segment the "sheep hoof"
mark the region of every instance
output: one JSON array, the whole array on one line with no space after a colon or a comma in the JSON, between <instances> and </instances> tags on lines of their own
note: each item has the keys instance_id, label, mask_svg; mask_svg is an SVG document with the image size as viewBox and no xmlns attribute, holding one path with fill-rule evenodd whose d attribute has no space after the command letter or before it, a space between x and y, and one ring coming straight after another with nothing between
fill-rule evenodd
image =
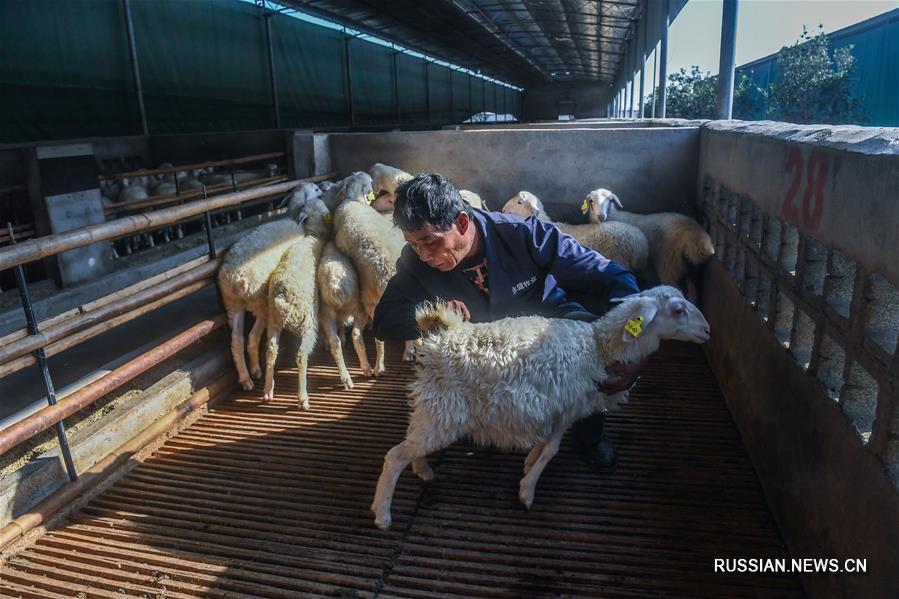
<instances>
[{"instance_id":1,"label":"sheep hoof","mask_svg":"<svg viewBox=\"0 0 899 599\"><path fill-rule=\"evenodd\" d=\"M252 369L250 373L252 379L260 379L262 376L262 371L260 367L255 367L257 368Z\"/></svg>"},{"instance_id":2,"label":"sheep hoof","mask_svg":"<svg viewBox=\"0 0 899 599\"><path fill-rule=\"evenodd\" d=\"M419 465L418 461L413 461L412 468L414 473L422 480L426 482L429 482L433 480L435 476L432 468L426 463Z\"/></svg>"},{"instance_id":3,"label":"sheep hoof","mask_svg":"<svg viewBox=\"0 0 899 599\"><path fill-rule=\"evenodd\" d=\"M345 378L341 378L341 382L346 390L350 390L354 388L354 384L351 377L347 377Z\"/></svg>"},{"instance_id":4,"label":"sheep hoof","mask_svg":"<svg viewBox=\"0 0 899 599\"><path fill-rule=\"evenodd\" d=\"M372 368L368 367L364 368L362 368L362 373L363 371L364 376L369 377L373 376L374 372Z\"/></svg>"},{"instance_id":5,"label":"sheep hoof","mask_svg":"<svg viewBox=\"0 0 899 599\"><path fill-rule=\"evenodd\" d=\"M533 502L534 497L534 493L533 489L526 488L522 483L520 489L519 496L520 502L524 505L526 509L530 509Z\"/></svg>"},{"instance_id":6,"label":"sheep hoof","mask_svg":"<svg viewBox=\"0 0 899 599\"><path fill-rule=\"evenodd\" d=\"M303 398L299 399L299 407L304 410L308 410L310 408L310 404L308 398Z\"/></svg>"},{"instance_id":7,"label":"sheep hoof","mask_svg":"<svg viewBox=\"0 0 899 599\"><path fill-rule=\"evenodd\" d=\"M248 380L243 380L239 381L242 387L245 391L250 391L254 388L254 384L252 380L246 379Z\"/></svg>"},{"instance_id":8,"label":"sheep hoof","mask_svg":"<svg viewBox=\"0 0 899 599\"><path fill-rule=\"evenodd\" d=\"M390 515L390 509L386 513L382 510L372 507L371 511L375 516L375 525L382 530L386 530L389 529L392 522Z\"/></svg>"},{"instance_id":9,"label":"sheep hoof","mask_svg":"<svg viewBox=\"0 0 899 599\"><path fill-rule=\"evenodd\" d=\"M378 369L378 370L374 372L374 376L379 377L380 377L386 374L386 368L382 368L384 367Z\"/></svg>"},{"instance_id":10,"label":"sheep hoof","mask_svg":"<svg viewBox=\"0 0 899 599\"><path fill-rule=\"evenodd\" d=\"M272 400L273 398L273 392L265 392L262 397L262 401L264 402L268 402Z\"/></svg>"}]
</instances>

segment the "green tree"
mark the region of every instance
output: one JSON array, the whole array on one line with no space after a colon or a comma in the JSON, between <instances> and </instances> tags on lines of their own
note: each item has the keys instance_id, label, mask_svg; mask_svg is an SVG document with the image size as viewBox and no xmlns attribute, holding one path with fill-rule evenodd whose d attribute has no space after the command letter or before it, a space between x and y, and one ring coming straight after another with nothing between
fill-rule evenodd
<instances>
[{"instance_id":1,"label":"green tree","mask_svg":"<svg viewBox=\"0 0 899 599\"><path fill-rule=\"evenodd\" d=\"M781 74L767 91L762 92L767 99L767 116L772 119L796 123L823 123L858 122L861 118L860 99L853 96L851 89L855 70L855 59L851 52L853 45L830 51L830 41L819 24L817 34L813 35L804 27L799 40L794 44L781 49L776 60Z\"/></svg>"},{"instance_id":2,"label":"green tree","mask_svg":"<svg viewBox=\"0 0 899 599\"><path fill-rule=\"evenodd\" d=\"M676 73L669 75L666 91L666 118L701 119L715 119L718 88L718 76L703 72L694 64L689 73L683 67ZM758 88L752 84L751 78L744 73L740 75L735 84L733 114L734 118L752 119L757 114L763 112L763 99ZM645 100L644 117L651 117L652 109L651 105L652 95ZM656 94L657 102L659 91L657 87Z\"/></svg>"},{"instance_id":3,"label":"green tree","mask_svg":"<svg viewBox=\"0 0 899 599\"><path fill-rule=\"evenodd\" d=\"M859 122L863 117L859 98L853 96L852 91L855 63L851 45L831 51L829 40L820 24L814 36L805 28L795 44L783 47L778 54L777 63L781 74L765 91L752 83L751 75L742 72L735 81L733 114L734 119L754 120L761 118L797 123L836 123ZM715 119L718 78L694 65L688 73L684 68L668 77L666 114L668 118ZM646 100L644 116L651 117L651 94Z\"/></svg>"}]
</instances>

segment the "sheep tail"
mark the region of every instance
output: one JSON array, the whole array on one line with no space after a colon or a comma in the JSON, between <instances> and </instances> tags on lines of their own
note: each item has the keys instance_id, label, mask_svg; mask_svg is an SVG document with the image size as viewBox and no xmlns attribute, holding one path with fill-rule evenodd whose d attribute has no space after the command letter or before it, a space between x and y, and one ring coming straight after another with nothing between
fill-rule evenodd
<instances>
[{"instance_id":1,"label":"sheep tail","mask_svg":"<svg viewBox=\"0 0 899 599\"><path fill-rule=\"evenodd\" d=\"M685 256L690 263L696 265L704 264L715 253L715 249L711 239L707 233L704 232L691 241L693 242L685 244Z\"/></svg>"},{"instance_id":2,"label":"sheep tail","mask_svg":"<svg viewBox=\"0 0 899 599\"><path fill-rule=\"evenodd\" d=\"M432 332L438 332L442 330L455 327L464 322L463 315L454 309L448 304L441 302L434 302L426 301L418 306L415 313L415 317L420 331L424 334Z\"/></svg>"}]
</instances>

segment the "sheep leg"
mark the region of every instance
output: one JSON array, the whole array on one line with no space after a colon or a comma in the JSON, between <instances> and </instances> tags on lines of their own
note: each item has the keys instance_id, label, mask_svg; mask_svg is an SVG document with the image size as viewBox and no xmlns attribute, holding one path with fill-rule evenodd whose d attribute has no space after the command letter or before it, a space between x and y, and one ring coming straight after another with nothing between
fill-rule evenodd
<instances>
[{"instance_id":1,"label":"sheep leg","mask_svg":"<svg viewBox=\"0 0 899 599\"><path fill-rule=\"evenodd\" d=\"M238 374L238 379L244 390L252 390L253 384L248 371L244 356L244 324L245 310L239 310L233 312L229 311L229 315L231 327L231 349L232 355Z\"/></svg>"},{"instance_id":2,"label":"sheep leg","mask_svg":"<svg viewBox=\"0 0 899 599\"><path fill-rule=\"evenodd\" d=\"M562 431L555 434L547 440L541 449L539 456L535 459L527 474L521 479L520 483L519 498L526 508L530 509L533 501L536 484L549 461L555 456L558 451L560 442L565 431Z\"/></svg>"},{"instance_id":3,"label":"sheep leg","mask_svg":"<svg viewBox=\"0 0 899 599\"><path fill-rule=\"evenodd\" d=\"M262 335L265 329L264 318L257 316L253 326L248 336L247 349L249 360L249 367L250 373L253 379L259 379L262 375L259 359L259 346Z\"/></svg>"},{"instance_id":4,"label":"sheep leg","mask_svg":"<svg viewBox=\"0 0 899 599\"><path fill-rule=\"evenodd\" d=\"M299 351L297 358L298 382L298 402L300 407L305 410L308 410L310 406L307 385L307 378L308 360L309 356L307 352Z\"/></svg>"},{"instance_id":5,"label":"sheep leg","mask_svg":"<svg viewBox=\"0 0 899 599\"><path fill-rule=\"evenodd\" d=\"M384 465L377 486L371 509L375 516L375 525L382 530L386 530L390 528L392 520L390 511L394 491L399 477L403 470L414 460L422 458L426 455L426 449L419 443L407 439L387 452L384 459Z\"/></svg>"},{"instance_id":6,"label":"sheep leg","mask_svg":"<svg viewBox=\"0 0 899 599\"><path fill-rule=\"evenodd\" d=\"M527 475L536 460L539 456L543 450L545 443L537 443L528 454L525 459L523 469L523 474Z\"/></svg>"},{"instance_id":7,"label":"sheep leg","mask_svg":"<svg viewBox=\"0 0 899 599\"><path fill-rule=\"evenodd\" d=\"M274 371L279 349L279 342L281 331L280 327L275 326L273 322L269 322L266 361L265 381L264 386L263 401L269 401L273 399L274 381Z\"/></svg>"},{"instance_id":8,"label":"sheep leg","mask_svg":"<svg viewBox=\"0 0 899 599\"><path fill-rule=\"evenodd\" d=\"M367 323L367 319L357 315L354 319L351 335L352 341L359 360L361 370L365 376L372 376L373 371L367 358L363 335L363 329Z\"/></svg>"},{"instance_id":9,"label":"sheep leg","mask_svg":"<svg viewBox=\"0 0 899 599\"><path fill-rule=\"evenodd\" d=\"M298 401L301 408L305 410L309 410L309 397L307 385L307 380L308 360L316 341L316 330L315 326L304 326L301 335L301 340L297 355L298 387Z\"/></svg>"},{"instance_id":10,"label":"sheep leg","mask_svg":"<svg viewBox=\"0 0 899 599\"><path fill-rule=\"evenodd\" d=\"M376 363L375 376L381 376L386 373L385 360L385 345L383 341L375 339L376 355Z\"/></svg>"},{"instance_id":11,"label":"sheep leg","mask_svg":"<svg viewBox=\"0 0 899 599\"><path fill-rule=\"evenodd\" d=\"M332 318L322 317L322 327L329 345L330 352L337 365L341 382L346 390L352 389L354 386L351 376L348 371L344 360L341 340L337 332L337 326L336 321Z\"/></svg>"},{"instance_id":12,"label":"sheep leg","mask_svg":"<svg viewBox=\"0 0 899 599\"><path fill-rule=\"evenodd\" d=\"M412 460L412 470L421 480L428 482L434 479L434 473L428 462L426 457L420 457Z\"/></svg>"},{"instance_id":13,"label":"sheep leg","mask_svg":"<svg viewBox=\"0 0 899 599\"><path fill-rule=\"evenodd\" d=\"M402 356L402 360L408 362L415 362L415 349L416 349L414 340L406 340L404 347L404 352Z\"/></svg>"}]
</instances>

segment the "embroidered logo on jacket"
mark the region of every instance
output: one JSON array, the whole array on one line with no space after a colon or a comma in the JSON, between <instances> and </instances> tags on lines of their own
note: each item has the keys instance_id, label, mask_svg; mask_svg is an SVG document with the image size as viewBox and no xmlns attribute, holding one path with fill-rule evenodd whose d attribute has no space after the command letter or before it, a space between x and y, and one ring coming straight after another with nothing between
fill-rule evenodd
<instances>
[{"instance_id":1,"label":"embroidered logo on jacket","mask_svg":"<svg viewBox=\"0 0 899 599\"><path fill-rule=\"evenodd\" d=\"M537 280L537 276L532 276L531 278L513 285L512 290L513 295L516 295L529 287L534 284Z\"/></svg>"}]
</instances>

